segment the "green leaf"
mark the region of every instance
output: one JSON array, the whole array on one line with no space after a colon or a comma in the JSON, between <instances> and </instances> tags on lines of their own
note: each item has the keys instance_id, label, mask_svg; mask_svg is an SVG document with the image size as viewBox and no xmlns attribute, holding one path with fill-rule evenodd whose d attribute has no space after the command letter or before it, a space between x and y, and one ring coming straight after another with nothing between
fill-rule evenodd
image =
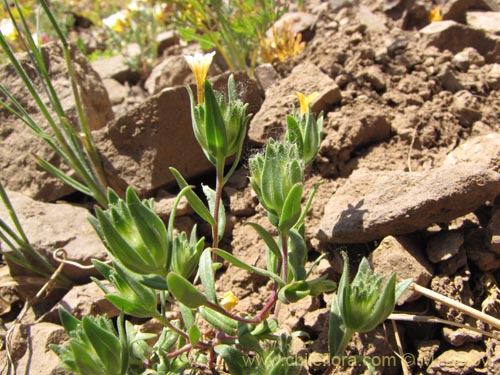
<instances>
[{"instance_id":1,"label":"green leaf","mask_svg":"<svg viewBox=\"0 0 500 375\"><path fill-rule=\"evenodd\" d=\"M166 281L165 278L158 275L141 275L140 279L139 277L139 282L146 287L158 290L168 290L168 286Z\"/></svg>"},{"instance_id":2,"label":"green leaf","mask_svg":"<svg viewBox=\"0 0 500 375\"><path fill-rule=\"evenodd\" d=\"M196 325L192 325L189 330L188 334L189 336L189 340L191 345L196 345L199 341L202 335L200 331Z\"/></svg>"},{"instance_id":3,"label":"green leaf","mask_svg":"<svg viewBox=\"0 0 500 375\"><path fill-rule=\"evenodd\" d=\"M52 164L51 163L39 158L36 158L36 162L43 168L47 171L55 176L68 185L81 192L84 194L91 196L94 196L93 192L89 188L73 178L68 176L63 172Z\"/></svg>"},{"instance_id":4,"label":"green leaf","mask_svg":"<svg viewBox=\"0 0 500 375\"><path fill-rule=\"evenodd\" d=\"M247 271L255 273L262 276L267 277L277 282L281 286L285 284L283 279L277 275L271 272L249 265L238 259L231 254L223 250L219 249L213 249L211 250L220 256L234 265Z\"/></svg>"},{"instance_id":5,"label":"green leaf","mask_svg":"<svg viewBox=\"0 0 500 375\"><path fill-rule=\"evenodd\" d=\"M244 375L247 370L247 366L244 360L244 355L234 348L228 345L216 345L214 348L215 352L221 356L225 361L230 371L231 375Z\"/></svg>"},{"instance_id":6,"label":"green leaf","mask_svg":"<svg viewBox=\"0 0 500 375\"><path fill-rule=\"evenodd\" d=\"M101 361L104 365L108 374L116 374L120 372L121 365L120 352L120 342L118 338L110 332L100 327L96 324L89 317L84 317L82 321L82 325L85 332Z\"/></svg>"},{"instance_id":7,"label":"green leaf","mask_svg":"<svg viewBox=\"0 0 500 375\"><path fill-rule=\"evenodd\" d=\"M223 117L212 87L209 81L205 80L204 84L205 106L205 118L204 118L207 142L209 148L212 155L218 160L227 156L228 144L225 125Z\"/></svg>"},{"instance_id":8,"label":"green leaf","mask_svg":"<svg viewBox=\"0 0 500 375\"><path fill-rule=\"evenodd\" d=\"M413 279L409 278L401 281L396 284L395 297L395 301L397 302L401 297L407 289L413 282Z\"/></svg>"},{"instance_id":9,"label":"green leaf","mask_svg":"<svg viewBox=\"0 0 500 375\"><path fill-rule=\"evenodd\" d=\"M298 281L287 285L280 289L278 296L279 300L285 304L294 303L306 297L311 294L308 282L304 281Z\"/></svg>"},{"instance_id":10,"label":"green leaf","mask_svg":"<svg viewBox=\"0 0 500 375\"><path fill-rule=\"evenodd\" d=\"M312 204L314 197L317 192L318 188L322 185L323 181L319 181L321 182L316 183L311 192L305 205L304 209L303 209L300 217L296 223L295 222L294 228L299 228L304 222L306 216Z\"/></svg>"},{"instance_id":11,"label":"green leaf","mask_svg":"<svg viewBox=\"0 0 500 375\"><path fill-rule=\"evenodd\" d=\"M170 291L175 298L181 303L188 307L193 309L206 304L208 301L206 297L187 280L180 275L172 272L167 276L167 281Z\"/></svg>"},{"instance_id":12,"label":"green leaf","mask_svg":"<svg viewBox=\"0 0 500 375\"><path fill-rule=\"evenodd\" d=\"M67 333L71 332L77 328L80 325L81 321L76 318L69 312L63 307L61 306L59 309L59 315L61 323Z\"/></svg>"},{"instance_id":13,"label":"green leaf","mask_svg":"<svg viewBox=\"0 0 500 375\"><path fill-rule=\"evenodd\" d=\"M301 213L301 200L302 196L303 188L302 184L296 183L292 188L288 194L285 200L278 227L282 231L287 231L292 228L299 218Z\"/></svg>"},{"instance_id":14,"label":"green leaf","mask_svg":"<svg viewBox=\"0 0 500 375\"><path fill-rule=\"evenodd\" d=\"M199 265L199 273L202 284L204 288L205 294L208 300L213 303L217 304L217 299L215 285L214 275L214 271L212 265L212 257L211 252L209 248L206 248L203 252L200 258Z\"/></svg>"},{"instance_id":15,"label":"green leaf","mask_svg":"<svg viewBox=\"0 0 500 375\"><path fill-rule=\"evenodd\" d=\"M96 354L91 352L90 353L88 346L85 346L76 341L70 341L69 345L75 360L75 364L78 374L87 374L104 375L106 374L105 369L102 362L98 361L100 360L91 354Z\"/></svg>"},{"instance_id":16,"label":"green leaf","mask_svg":"<svg viewBox=\"0 0 500 375\"><path fill-rule=\"evenodd\" d=\"M204 220L209 224L214 227L215 221L209 210L197 195L192 191L186 192L186 197L191 206L196 213ZM175 168L171 167L169 169L173 175L181 189L185 188L188 184L179 172Z\"/></svg>"},{"instance_id":17,"label":"green leaf","mask_svg":"<svg viewBox=\"0 0 500 375\"><path fill-rule=\"evenodd\" d=\"M216 192L208 186L202 184L202 188L208 202L210 211L213 217L215 217L215 208ZM226 215L224 206L221 200L219 205L218 222L218 235L220 240L223 236L225 231L226 223Z\"/></svg>"},{"instance_id":18,"label":"green leaf","mask_svg":"<svg viewBox=\"0 0 500 375\"><path fill-rule=\"evenodd\" d=\"M251 222L247 222L243 224L245 225L249 225L253 228L255 229L258 234L264 241L269 249L270 250L279 258L281 255L280 250L278 245L271 234L265 229L263 227L256 223Z\"/></svg>"},{"instance_id":19,"label":"green leaf","mask_svg":"<svg viewBox=\"0 0 500 375\"><path fill-rule=\"evenodd\" d=\"M222 314L207 307L204 306L200 308L200 315L210 324L217 329L218 329L229 335L234 335L238 325L236 321Z\"/></svg>"},{"instance_id":20,"label":"green leaf","mask_svg":"<svg viewBox=\"0 0 500 375\"><path fill-rule=\"evenodd\" d=\"M305 241L303 237L299 234L297 230L291 229L289 232L289 247L288 256L290 267L294 276L294 281L305 280L306 274L305 266L307 259L307 250Z\"/></svg>"},{"instance_id":21,"label":"green leaf","mask_svg":"<svg viewBox=\"0 0 500 375\"><path fill-rule=\"evenodd\" d=\"M246 324L239 322L238 325L238 340L240 344L247 350L253 351L257 353L262 356L264 353L262 348L259 343L259 340L250 332L249 328Z\"/></svg>"},{"instance_id":22,"label":"green leaf","mask_svg":"<svg viewBox=\"0 0 500 375\"><path fill-rule=\"evenodd\" d=\"M113 294L109 294L104 297L119 309L129 315L139 318L151 318L160 314L156 313L150 310L137 305L136 303L132 302L125 298L118 295Z\"/></svg>"}]
</instances>

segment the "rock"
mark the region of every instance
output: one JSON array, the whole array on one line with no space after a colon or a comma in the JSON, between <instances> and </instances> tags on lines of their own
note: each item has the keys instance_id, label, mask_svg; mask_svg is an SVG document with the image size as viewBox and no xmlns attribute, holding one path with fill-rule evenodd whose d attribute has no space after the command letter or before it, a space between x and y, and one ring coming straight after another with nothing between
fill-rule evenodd
<instances>
[{"instance_id":1,"label":"rock","mask_svg":"<svg viewBox=\"0 0 500 375\"><path fill-rule=\"evenodd\" d=\"M8 195L27 236L34 249L52 259L52 252L60 248L66 250L68 260L86 265L91 264L91 259L105 260L106 256L104 246L87 219L90 214L86 209L66 204L54 204L35 201L19 193L8 191ZM82 269L66 264L62 272L70 279L78 283L87 282L90 276L96 276L100 274L94 269ZM0 204L0 219L13 227L4 206Z\"/></svg>"},{"instance_id":2,"label":"rock","mask_svg":"<svg viewBox=\"0 0 500 375\"><path fill-rule=\"evenodd\" d=\"M425 364L430 364L434 358L438 350L439 350L440 342L439 340L424 340L416 342L416 347L418 355L416 363L421 367Z\"/></svg>"},{"instance_id":3,"label":"rock","mask_svg":"<svg viewBox=\"0 0 500 375\"><path fill-rule=\"evenodd\" d=\"M403 17L402 30L417 30L422 28L429 24L429 9L427 4L421 1L417 1L404 12Z\"/></svg>"},{"instance_id":4,"label":"rock","mask_svg":"<svg viewBox=\"0 0 500 375\"><path fill-rule=\"evenodd\" d=\"M453 20L462 23L466 23L466 14L469 9L492 11L499 11L499 5L493 0L452 0L443 3L442 12L443 20Z\"/></svg>"},{"instance_id":5,"label":"rock","mask_svg":"<svg viewBox=\"0 0 500 375\"><path fill-rule=\"evenodd\" d=\"M442 85L445 90L455 93L458 91L463 90L463 86L457 78L452 70L449 65L444 65L440 70L437 76Z\"/></svg>"},{"instance_id":6,"label":"rock","mask_svg":"<svg viewBox=\"0 0 500 375\"><path fill-rule=\"evenodd\" d=\"M0 106L0 121L1 125L0 134L0 180L6 189L20 192L39 200L53 201L71 193L75 190L37 165L32 155L32 153L50 162L57 167L74 176L64 161L41 139L34 135L33 131L23 122ZM78 49L73 49L72 60L83 106L90 128L95 130L103 127L113 116L109 99L105 89L96 73L92 69ZM49 76L71 124L77 124L76 108L64 58L60 47L53 43L42 46L42 52ZM53 134L45 118L39 111L28 90L11 65L7 64L0 67L0 80L5 87L25 108L34 121L46 132ZM27 70L28 77L32 80L43 101L49 101L28 57L19 55L22 66ZM51 115L56 117L52 110Z\"/></svg>"},{"instance_id":7,"label":"rock","mask_svg":"<svg viewBox=\"0 0 500 375\"><path fill-rule=\"evenodd\" d=\"M251 194L254 192L251 188L249 188L242 190L236 189L227 185L224 189L225 194L229 197L230 201L230 211L232 215L247 217L251 216L255 213L255 209L257 202L256 196Z\"/></svg>"},{"instance_id":8,"label":"rock","mask_svg":"<svg viewBox=\"0 0 500 375\"><path fill-rule=\"evenodd\" d=\"M481 333L465 328L454 329L447 327L443 327L443 336L446 341L452 345L456 347L460 347L467 343L471 343L481 341L483 337Z\"/></svg>"},{"instance_id":9,"label":"rock","mask_svg":"<svg viewBox=\"0 0 500 375\"><path fill-rule=\"evenodd\" d=\"M268 63L264 63L266 64L261 64L256 67L254 73L256 79L259 83L264 91L265 91L275 83L279 78L279 76L272 64Z\"/></svg>"},{"instance_id":10,"label":"rock","mask_svg":"<svg viewBox=\"0 0 500 375\"><path fill-rule=\"evenodd\" d=\"M341 99L340 90L333 80L314 65L310 63L302 63L293 69L288 77L278 81L266 90L266 97L260 111L253 118L250 123L248 134L249 140L257 144L262 145L268 141L269 137L278 138L283 131L286 121L286 117L290 112L292 105L298 106L297 99L291 98L290 95L295 95L297 91L302 92L307 95L316 91L320 94L314 101L311 106L314 112L318 112L325 109L332 104L338 103Z\"/></svg>"},{"instance_id":11,"label":"rock","mask_svg":"<svg viewBox=\"0 0 500 375\"><path fill-rule=\"evenodd\" d=\"M370 83L374 90L379 91L384 91L386 88L386 82L383 74L380 68L376 66L371 66L361 71L360 76Z\"/></svg>"},{"instance_id":12,"label":"rock","mask_svg":"<svg viewBox=\"0 0 500 375\"><path fill-rule=\"evenodd\" d=\"M144 86L147 91L152 95L157 93L167 87L179 86L185 84L189 77L190 79L192 75L191 70L187 64L184 57L180 55L168 56L162 61L154 67L151 73L147 79Z\"/></svg>"},{"instance_id":13,"label":"rock","mask_svg":"<svg viewBox=\"0 0 500 375\"><path fill-rule=\"evenodd\" d=\"M156 37L157 49L157 56L161 56L164 51L168 48L179 43L179 37L176 31L174 30L165 30L157 35Z\"/></svg>"},{"instance_id":14,"label":"rock","mask_svg":"<svg viewBox=\"0 0 500 375\"><path fill-rule=\"evenodd\" d=\"M494 210L490 220L488 223L487 228L491 236L490 249L495 253L500 255L500 208L496 207Z\"/></svg>"},{"instance_id":15,"label":"rock","mask_svg":"<svg viewBox=\"0 0 500 375\"><path fill-rule=\"evenodd\" d=\"M386 25L386 18L377 13L373 13L367 6L360 5L358 10L357 17L361 24L366 26L367 31L371 33L377 33L382 34L387 33L388 29Z\"/></svg>"},{"instance_id":16,"label":"rock","mask_svg":"<svg viewBox=\"0 0 500 375\"><path fill-rule=\"evenodd\" d=\"M166 221L168 220L172 210L174 203L177 198L177 195L171 194L163 190L160 190L155 198L154 209L157 215L161 218ZM182 197L177 207L176 212L176 217L188 215L194 212L190 205L185 197Z\"/></svg>"},{"instance_id":17,"label":"rock","mask_svg":"<svg viewBox=\"0 0 500 375\"><path fill-rule=\"evenodd\" d=\"M466 163L481 165L500 173L500 134L496 133L491 133L489 134L470 138L456 148L447 155L443 163L446 166L460 165Z\"/></svg>"},{"instance_id":18,"label":"rock","mask_svg":"<svg viewBox=\"0 0 500 375\"><path fill-rule=\"evenodd\" d=\"M466 72L471 65L482 66L485 64L484 58L472 47L467 47L458 53L453 57L452 62L462 71Z\"/></svg>"},{"instance_id":19,"label":"rock","mask_svg":"<svg viewBox=\"0 0 500 375\"><path fill-rule=\"evenodd\" d=\"M280 29L286 24L290 25L291 31L295 34L301 33L303 41L309 41L313 38L315 25L317 21L317 16L308 13L302 12L287 12L277 21L274 24L266 33L266 37L270 39L273 37L273 32L272 28Z\"/></svg>"},{"instance_id":20,"label":"rock","mask_svg":"<svg viewBox=\"0 0 500 375\"><path fill-rule=\"evenodd\" d=\"M473 262L481 271L494 271L500 268L500 253L496 252L497 247L494 245L493 249L490 248L492 240L496 242L496 237L491 236L489 232L485 229L480 228L467 231L466 233L464 246L469 260Z\"/></svg>"},{"instance_id":21,"label":"rock","mask_svg":"<svg viewBox=\"0 0 500 375\"><path fill-rule=\"evenodd\" d=\"M356 170L338 190L327 203L318 234L321 239L337 243L362 243L382 238L388 235L403 234L426 228L429 224L446 222L479 208L485 201L493 199L497 195L500 188L500 174L491 171L482 166L469 164L463 164L458 166L445 166L425 172L409 172L393 171L371 172L364 169Z\"/></svg>"},{"instance_id":22,"label":"rock","mask_svg":"<svg viewBox=\"0 0 500 375\"><path fill-rule=\"evenodd\" d=\"M464 241L464 236L462 232L458 231L451 231L447 232L443 231L443 232L438 233L430 238L427 243L426 251L428 259L433 263L438 263L449 259L458 254L459 251Z\"/></svg>"},{"instance_id":23,"label":"rock","mask_svg":"<svg viewBox=\"0 0 500 375\"><path fill-rule=\"evenodd\" d=\"M370 255L369 259L374 272L383 275L388 275L395 273L398 282L410 278L416 283L423 286L427 286L431 279L433 274L433 266L424 258L423 251L417 243L411 239L406 237L396 237L388 236L383 239L379 245ZM421 295L408 289L398 301L398 305L418 299Z\"/></svg>"},{"instance_id":24,"label":"rock","mask_svg":"<svg viewBox=\"0 0 500 375\"><path fill-rule=\"evenodd\" d=\"M451 110L458 118L460 125L464 127L470 127L475 122L481 120L482 114L480 110L480 106L476 97L468 91L463 90L455 93Z\"/></svg>"},{"instance_id":25,"label":"rock","mask_svg":"<svg viewBox=\"0 0 500 375\"><path fill-rule=\"evenodd\" d=\"M91 62L92 67L98 74L102 79L110 78L115 80L122 84L129 83L134 84L138 82L140 78L139 73L132 70L129 64L126 63L128 58L122 55L117 55L110 57L101 59Z\"/></svg>"},{"instance_id":26,"label":"rock","mask_svg":"<svg viewBox=\"0 0 500 375\"><path fill-rule=\"evenodd\" d=\"M488 73L486 77L487 82L489 86L490 86L492 90L500 90L500 64L494 63L496 64L492 64L491 70Z\"/></svg>"},{"instance_id":27,"label":"rock","mask_svg":"<svg viewBox=\"0 0 500 375\"><path fill-rule=\"evenodd\" d=\"M475 28L481 29L489 33L496 34L500 34L500 12L467 12L466 16L467 20L467 24Z\"/></svg>"},{"instance_id":28,"label":"rock","mask_svg":"<svg viewBox=\"0 0 500 375\"><path fill-rule=\"evenodd\" d=\"M151 97L134 109L109 124L106 128L94 133L96 145L103 158L103 165L110 184L115 190L123 192L128 185L133 186L139 195L144 196L165 185L173 185L175 180L167 167L176 167L187 180L211 171L215 168L206 158L196 140L192 130L189 97L185 87L174 87L163 91ZM255 81L249 79L245 73L236 73L235 79L242 101L250 103L248 113L256 113L261 103L261 93ZM215 78L214 86L216 90L222 90L226 87L228 74Z\"/></svg>"},{"instance_id":29,"label":"rock","mask_svg":"<svg viewBox=\"0 0 500 375\"><path fill-rule=\"evenodd\" d=\"M90 283L73 287L50 312L43 317L43 321L47 322L48 321L58 323L59 321L59 311L61 307L67 310L76 318L81 320L83 317L88 316L106 315L111 318L118 316L120 312L114 305L105 298L105 294L95 282ZM112 290L112 286L106 281L101 281L106 287Z\"/></svg>"},{"instance_id":30,"label":"rock","mask_svg":"<svg viewBox=\"0 0 500 375\"><path fill-rule=\"evenodd\" d=\"M438 273L448 275L454 275L461 268L467 266L467 257L465 249L461 246L457 254L450 258L439 263L438 268Z\"/></svg>"},{"instance_id":31,"label":"rock","mask_svg":"<svg viewBox=\"0 0 500 375\"><path fill-rule=\"evenodd\" d=\"M434 374L439 375L439 374L446 375L464 375L472 373L474 369L480 366L481 362L485 355L485 352L478 347L471 346L460 350L447 350L436 358L432 362L427 369L427 374L434 375Z\"/></svg>"},{"instance_id":32,"label":"rock","mask_svg":"<svg viewBox=\"0 0 500 375\"><path fill-rule=\"evenodd\" d=\"M488 358L484 366L488 369L487 375L495 375L500 373L500 345L499 341L491 338L486 341Z\"/></svg>"},{"instance_id":33,"label":"rock","mask_svg":"<svg viewBox=\"0 0 500 375\"><path fill-rule=\"evenodd\" d=\"M121 104L125 99L129 93L130 90L127 86L123 85L114 79L110 78L106 78L102 80L104 85L108 93L110 100L111 104L114 105Z\"/></svg>"},{"instance_id":34,"label":"rock","mask_svg":"<svg viewBox=\"0 0 500 375\"><path fill-rule=\"evenodd\" d=\"M422 37L422 41L427 47L434 46L441 50L448 50L455 54L467 47L474 47L484 58L487 63L491 63L500 62L500 40L492 38L486 35L484 31L465 26L454 21L442 21L432 23L420 30Z\"/></svg>"},{"instance_id":35,"label":"rock","mask_svg":"<svg viewBox=\"0 0 500 375\"><path fill-rule=\"evenodd\" d=\"M473 305L473 299L469 284L470 277L467 270L464 272L453 276L439 275L433 277L431 283L431 290L445 296L469 306ZM463 312L452 307L447 306L438 302L433 301L436 311L445 319L463 324L468 318Z\"/></svg>"},{"instance_id":36,"label":"rock","mask_svg":"<svg viewBox=\"0 0 500 375\"><path fill-rule=\"evenodd\" d=\"M67 336L64 330L61 326L50 323L39 323L31 325L23 324L17 326L13 333L12 342L17 344L12 349L12 355L15 360L16 370L16 374L45 375L51 375L56 373L56 369L60 362L58 357L53 351L49 349L49 344L62 344L67 340Z\"/></svg>"}]
</instances>

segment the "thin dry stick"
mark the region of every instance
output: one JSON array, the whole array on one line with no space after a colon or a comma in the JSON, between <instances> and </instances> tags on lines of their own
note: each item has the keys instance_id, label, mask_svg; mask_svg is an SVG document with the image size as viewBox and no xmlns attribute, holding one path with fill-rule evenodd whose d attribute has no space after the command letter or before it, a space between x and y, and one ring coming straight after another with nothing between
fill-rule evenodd
<instances>
[{"instance_id":1,"label":"thin dry stick","mask_svg":"<svg viewBox=\"0 0 500 375\"><path fill-rule=\"evenodd\" d=\"M456 327L463 328L476 332L494 339L500 340L500 335L482 330L476 327L469 326L464 324L435 317L431 316L425 316L408 314L400 313L394 313L389 315L388 319L400 321L405 321L425 323L444 324Z\"/></svg>"},{"instance_id":2,"label":"thin dry stick","mask_svg":"<svg viewBox=\"0 0 500 375\"><path fill-rule=\"evenodd\" d=\"M464 304L442 295L431 290L421 286L415 283L414 283L409 287L417 292L423 295L447 306L454 308L463 312L490 325L500 331L500 320Z\"/></svg>"},{"instance_id":3,"label":"thin dry stick","mask_svg":"<svg viewBox=\"0 0 500 375\"><path fill-rule=\"evenodd\" d=\"M91 269L95 268L94 265L83 265L79 263L74 261L70 261L66 260L66 253L64 249L58 249L53 252L53 259L62 264L66 264L74 266L81 269ZM58 254L62 252L64 254L62 258L58 255ZM103 263L109 264L113 261L109 260Z\"/></svg>"},{"instance_id":4,"label":"thin dry stick","mask_svg":"<svg viewBox=\"0 0 500 375\"><path fill-rule=\"evenodd\" d=\"M404 353L397 326L395 320L391 321L394 333L396 343L399 355L398 355L401 361L401 364L404 375L411 375L411 372L408 365L407 361L405 360Z\"/></svg>"},{"instance_id":5,"label":"thin dry stick","mask_svg":"<svg viewBox=\"0 0 500 375\"><path fill-rule=\"evenodd\" d=\"M407 160L408 171L411 172L412 172L411 161L412 152L419 124L417 122L417 124L414 129L409 149Z\"/></svg>"},{"instance_id":6,"label":"thin dry stick","mask_svg":"<svg viewBox=\"0 0 500 375\"><path fill-rule=\"evenodd\" d=\"M49 292L52 287L56 284L56 279L62 271L64 266L64 262L61 262L57 269L54 272L49 279L37 293L33 299L26 301L21 311L16 319L12 325L8 330L5 337L5 344L7 356L7 360L9 365L9 370L8 374L16 374L14 362L12 358L11 347L11 343L12 335L16 326L23 318L26 313L33 304L41 298L44 294ZM64 249L60 249L57 251L61 250L63 254L65 261L67 254Z\"/></svg>"}]
</instances>

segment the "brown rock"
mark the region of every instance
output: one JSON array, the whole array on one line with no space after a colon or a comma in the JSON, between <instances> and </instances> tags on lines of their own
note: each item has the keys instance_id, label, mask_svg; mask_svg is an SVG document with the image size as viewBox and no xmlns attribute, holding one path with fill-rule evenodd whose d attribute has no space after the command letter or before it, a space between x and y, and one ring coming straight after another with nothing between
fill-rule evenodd
<instances>
[{"instance_id":1,"label":"brown rock","mask_svg":"<svg viewBox=\"0 0 500 375\"><path fill-rule=\"evenodd\" d=\"M165 30L157 35L156 37L157 49L157 55L161 57L162 54L166 49L179 43L179 36L175 30Z\"/></svg>"},{"instance_id":2,"label":"brown rock","mask_svg":"<svg viewBox=\"0 0 500 375\"><path fill-rule=\"evenodd\" d=\"M481 271L494 271L500 267L500 254L493 250L498 247L494 246L492 250L490 247L492 241L497 241L497 239L491 235L486 229L479 228L467 231L466 233L464 246L469 260L473 262Z\"/></svg>"},{"instance_id":3,"label":"brown rock","mask_svg":"<svg viewBox=\"0 0 500 375\"><path fill-rule=\"evenodd\" d=\"M40 323L31 325L22 324L13 334L12 341L16 343L24 343L24 345L16 345L12 354L15 359L16 371L17 374L43 375L50 375L54 374L60 361L56 354L48 348L50 344L62 344L67 338L65 331L61 326L50 323Z\"/></svg>"},{"instance_id":4,"label":"brown rock","mask_svg":"<svg viewBox=\"0 0 500 375\"><path fill-rule=\"evenodd\" d=\"M318 234L322 239L338 243L360 243L375 240L390 235L409 233L426 227L433 223L446 222L479 208L484 202L495 197L500 189L500 174L491 171L479 165L463 164L459 166L447 166L424 172L407 172L395 171L373 172L362 169L354 172L332 197L326 206Z\"/></svg>"},{"instance_id":5,"label":"brown rock","mask_svg":"<svg viewBox=\"0 0 500 375\"><path fill-rule=\"evenodd\" d=\"M493 212L493 213L489 222L487 228L491 236L491 240L490 249L497 254L500 255L500 208L496 207Z\"/></svg>"},{"instance_id":6,"label":"brown rock","mask_svg":"<svg viewBox=\"0 0 500 375\"><path fill-rule=\"evenodd\" d=\"M447 297L472 307L473 302L472 293L469 286L469 275L464 271L463 273L452 276L440 275L434 276L432 279L430 288L435 292L439 293ZM460 323L464 323L466 316L463 312L452 307L447 306L438 302L433 302L437 311L443 318Z\"/></svg>"},{"instance_id":7,"label":"brown rock","mask_svg":"<svg viewBox=\"0 0 500 375\"><path fill-rule=\"evenodd\" d=\"M470 330L471 329L463 328L454 329L447 327L443 327L443 336L446 341L452 345L456 347L460 347L467 343L471 343L481 341L483 337L481 333ZM471 319L473 324L475 322Z\"/></svg>"},{"instance_id":8,"label":"brown rock","mask_svg":"<svg viewBox=\"0 0 500 375\"><path fill-rule=\"evenodd\" d=\"M302 92L308 95L316 91L320 94L311 105L315 113L325 109L330 105L337 103L341 100L340 90L333 80L314 65L310 63L303 63L294 68L287 78L278 81L266 90L266 97L261 109L254 117L250 123L248 135L250 140L255 143L261 145L266 143L270 137L277 138L283 132L286 121L286 116L291 113L291 109L292 105L298 106L298 101L289 95L295 95L297 91Z\"/></svg>"},{"instance_id":9,"label":"brown rock","mask_svg":"<svg viewBox=\"0 0 500 375\"><path fill-rule=\"evenodd\" d=\"M95 133L96 145L103 158L103 165L110 184L115 190L123 192L128 185L133 186L139 195L144 196L165 185L171 185L176 181L167 167L176 167L187 180L211 171L215 168L205 157L193 134L188 93L184 86L167 89L152 97L131 111L112 122L105 128ZM257 111L261 102L260 92L255 81L250 80L245 73L236 73L235 79L242 101L250 103L248 113ZM221 75L214 81L215 90L222 90L227 83L228 75Z\"/></svg>"},{"instance_id":10,"label":"brown rock","mask_svg":"<svg viewBox=\"0 0 500 375\"><path fill-rule=\"evenodd\" d=\"M112 105L116 105L122 103L128 95L130 91L128 87L111 78L106 78L102 80L107 91Z\"/></svg>"},{"instance_id":11,"label":"brown rock","mask_svg":"<svg viewBox=\"0 0 500 375\"><path fill-rule=\"evenodd\" d=\"M500 34L500 12L483 12L476 11L472 12L467 12L466 16L467 20L467 24L475 28L481 29L489 33L496 34Z\"/></svg>"},{"instance_id":12,"label":"brown rock","mask_svg":"<svg viewBox=\"0 0 500 375\"><path fill-rule=\"evenodd\" d=\"M124 82L134 83L138 81L140 77L138 72L133 72L129 64L127 64L127 57L120 55L110 57L106 58L97 60L91 63L93 69L97 72L99 76L103 79L109 78L114 79L122 84L126 83Z\"/></svg>"},{"instance_id":13,"label":"brown rock","mask_svg":"<svg viewBox=\"0 0 500 375\"><path fill-rule=\"evenodd\" d=\"M21 192L35 199L53 201L74 191L75 190L37 165L31 154L35 154L72 175L67 165L43 140L33 134L32 130L23 122L0 106L0 152L2 156L0 162L0 180L7 189ZM77 49L73 49L72 60L75 76L89 127L95 130L103 127L113 116L109 99L99 77L87 62L84 56ZM42 46L42 52L49 76L70 122L73 126L78 123L75 104L65 61L60 47L53 43ZM39 111L28 90L11 65L7 64L0 68L0 80L7 90L22 104L33 119L44 131L53 134L45 118ZM27 56L20 56L21 65L27 70L28 76L33 82L44 102L49 102L41 83ZM52 110L52 116L56 117Z\"/></svg>"},{"instance_id":14,"label":"brown rock","mask_svg":"<svg viewBox=\"0 0 500 375\"><path fill-rule=\"evenodd\" d=\"M500 62L500 40L492 38L486 35L484 31L465 26L454 21L443 21L432 23L420 30L425 46L434 46L441 50L448 50L455 54L467 47L473 47L484 57L487 63Z\"/></svg>"},{"instance_id":15,"label":"brown rock","mask_svg":"<svg viewBox=\"0 0 500 375\"><path fill-rule=\"evenodd\" d=\"M259 83L263 89L265 91L275 83L279 79L279 75L271 63L266 63L265 64L261 64L256 67L254 73L256 79Z\"/></svg>"},{"instance_id":16,"label":"brown rock","mask_svg":"<svg viewBox=\"0 0 500 375\"><path fill-rule=\"evenodd\" d=\"M416 283L423 286L427 286L432 277L433 271L433 266L424 258L423 251L416 242L409 238L387 236L370 255L369 259L375 273L383 275L388 275L395 273L398 282L410 278ZM397 303L400 305L418 299L420 294L410 291L406 291Z\"/></svg>"},{"instance_id":17,"label":"brown rock","mask_svg":"<svg viewBox=\"0 0 500 375\"><path fill-rule=\"evenodd\" d=\"M444 161L443 165L452 166L454 165L459 166L460 164L467 163L486 166L492 170L499 172L500 170L500 134L496 133L491 133L489 134L470 138L449 153Z\"/></svg>"},{"instance_id":18,"label":"brown rock","mask_svg":"<svg viewBox=\"0 0 500 375\"><path fill-rule=\"evenodd\" d=\"M428 240L426 250L428 259L433 263L436 263L447 260L458 254L459 250L462 245L464 241L464 236L462 232L458 231L452 231L448 232L441 232L433 236Z\"/></svg>"},{"instance_id":19,"label":"brown rock","mask_svg":"<svg viewBox=\"0 0 500 375\"><path fill-rule=\"evenodd\" d=\"M67 253L67 259L85 265L91 264L91 259L105 260L106 256L104 246L88 221L89 213L86 209L66 204L54 204L38 202L18 193L8 191L8 195L28 238L34 249L52 259L52 252L62 247ZM90 276L99 276L95 269L81 269L67 264L62 272L74 282L86 282ZM13 227L4 206L0 204L0 218Z\"/></svg>"},{"instance_id":20,"label":"brown rock","mask_svg":"<svg viewBox=\"0 0 500 375\"><path fill-rule=\"evenodd\" d=\"M492 0L452 0L446 2L442 8L442 14L444 20L453 20L457 22L464 23L466 22L466 14L469 9L479 10L494 11L499 11L499 6Z\"/></svg>"},{"instance_id":21,"label":"brown rock","mask_svg":"<svg viewBox=\"0 0 500 375\"><path fill-rule=\"evenodd\" d=\"M314 34L314 30L317 20L317 16L308 13L302 12L287 12L272 26L277 29L282 28L284 24L289 24L292 32L295 34L302 33L302 40L307 41L311 40ZM268 38L272 38L273 33L272 28L265 33Z\"/></svg>"},{"instance_id":22,"label":"brown rock","mask_svg":"<svg viewBox=\"0 0 500 375\"><path fill-rule=\"evenodd\" d=\"M478 347L471 346L460 350L447 350L436 358L434 360L427 369L427 373L431 375L437 374L448 375L465 375L473 372L475 368L479 367L486 353Z\"/></svg>"}]
</instances>

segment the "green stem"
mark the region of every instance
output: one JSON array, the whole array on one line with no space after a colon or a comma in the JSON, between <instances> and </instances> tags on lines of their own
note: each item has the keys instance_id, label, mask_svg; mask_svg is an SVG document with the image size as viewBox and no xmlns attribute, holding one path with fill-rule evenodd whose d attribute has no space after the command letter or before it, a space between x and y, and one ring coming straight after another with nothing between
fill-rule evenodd
<instances>
[{"instance_id":1,"label":"green stem","mask_svg":"<svg viewBox=\"0 0 500 375\"><path fill-rule=\"evenodd\" d=\"M215 223L212 228L212 237L213 235L212 246L214 248L218 248L219 240L219 236L218 232L219 228L219 211L221 202L223 186L224 186L223 176L224 168L224 162L217 164L216 171L217 176L216 185L215 196L214 209L213 215ZM216 256L215 252L213 256L215 262Z\"/></svg>"},{"instance_id":2,"label":"green stem","mask_svg":"<svg viewBox=\"0 0 500 375\"><path fill-rule=\"evenodd\" d=\"M288 284L288 235L286 232L282 232L284 233L281 233L281 245L282 267L282 277L286 284L287 282Z\"/></svg>"},{"instance_id":3,"label":"green stem","mask_svg":"<svg viewBox=\"0 0 500 375\"><path fill-rule=\"evenodd\" d=\"M356 331L352 330L346 328L346 330L343 336L342 340L337 348L336 352L334 356L335 357L343 357L346 349L355 332ZM331 364L328 368L324 374L324 375L328 375L332 374L335 368L335 364ZM332 358L330 358L330 362L333 363Z\"/></svg>"}]
</instances>

